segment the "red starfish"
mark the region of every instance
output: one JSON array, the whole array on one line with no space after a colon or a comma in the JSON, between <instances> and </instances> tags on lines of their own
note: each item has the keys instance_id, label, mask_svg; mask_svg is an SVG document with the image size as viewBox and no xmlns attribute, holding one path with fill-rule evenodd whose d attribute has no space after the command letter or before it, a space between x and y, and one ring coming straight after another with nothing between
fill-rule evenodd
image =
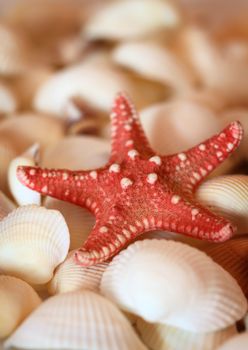
<instances>
[{"instance_id":1,"label":"red starfish","mask_svg":"<svg viewBox=\"0 0 248 350\"><path fill-rule=\"evenodd\" d=\"M233 152L239 144L242 137L243 130L239 122L233 122L219 134L185 152L168 156L157 156L150 147L139 122L138 117L133 105L125 95L119 94L116 99L111 116L112 122L112 150L110 160L106 166L90 171L51 170L25 166L18 168L18 177L23 184L41 193L85 207L95 215L96 223L83 247L75 254L78 262L85 266L95 264L109 259L136 237L144 232L159 229L185 234L197 238L218 242L224 241L231 237L234 229L229 221L214 214L197 203L193 195L194 191L201 181Z\"/></svg>"}]
</instances>

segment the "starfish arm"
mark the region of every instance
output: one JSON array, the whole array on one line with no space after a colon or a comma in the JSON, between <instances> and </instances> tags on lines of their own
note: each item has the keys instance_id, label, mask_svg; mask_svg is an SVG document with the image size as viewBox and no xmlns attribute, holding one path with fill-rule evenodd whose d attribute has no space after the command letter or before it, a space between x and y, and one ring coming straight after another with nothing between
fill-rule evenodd
<instances>
[{"instance_id":1,"label":"starfish arm","mask_svg":"<svg viewBox=\"0 0 248 350\"><path fill-rule=\"evenodd\" d=\"M85 207L96 215L99 210L95 201L100 198L100 193L95 184L97 174L96 171L74 171L59 169L44 169L39 167L23 166L19 166L17 170L17 175L20 182L29 188L38 192L44 195L47 195Z\"/></svg>"},{"instance_id":2,"label":"starfish arm","mask_svg":"<svg viewBox=\"0 0 248 350\"><path fill-rule=\"evenodd\" d=\"M232 154L239 145L241 141L243 133L243 129L241 125L237 120L228 125L223 131L183 153L179 153L171 156L166 156L162 157L163 165L163 169L166 174L176 184L183 183L185 192L192 193L201 182L221 163L229 156Z\"/></svg>"},{"instance_id":3,"label":"starfish arm","mask_svg":"<svg viewBox=\"0 0 248 350\"><path fill-rule=\"evenodd\" d=\"M112 146L110 163L119 163L125 159L129 156L134 157L139 154L140 154L144 157L152 156L154 152L152 150L149 145L139 120L137 113L133 104L125 94L122 93L117 95L114 105L112 109L111 118L111 122Z\"/></svg>"}]
</instances>

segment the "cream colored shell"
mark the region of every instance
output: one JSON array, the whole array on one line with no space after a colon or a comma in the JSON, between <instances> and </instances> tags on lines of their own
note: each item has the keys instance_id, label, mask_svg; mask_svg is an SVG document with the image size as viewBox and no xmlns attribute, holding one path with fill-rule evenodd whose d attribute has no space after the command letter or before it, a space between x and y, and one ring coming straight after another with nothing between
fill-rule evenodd
<instances>
[{"instance_id":1,"label":"cream colored shell","mask_svg":"<svg viewBox=\"0 0 248 350\"><path fill-rule=\"evenodd\" d=\"M0 275L0 339L9 336L26 317L41 303L41 301L38 295L31 286L30 286L25 282L17 278L3 275Z\"/></svg>"},{"instance_id":2,"label":"cream colored shell","mask_svg":"<svg viewBox=\"0 0 248 350\"><path fill-rule=\"evenodd\" d=\"M4 345L7 350L12 347L49 350L56 349L69 349L80 350L84 349L105 350L128 350L132 349L139 350L144 350L146 349L127 320L114 304L101 296L88 290L80 290L80 291L65 293L57 295L48 299L26 319L18 329L7 340Z\"/></svg>"},{"instance_id":3,"label":"cream colored shell","mask_svg":"<svg viewBox=\"0 0 248 350\"><path fill-rule=\"evenodd\" d=\"M6 273L21 278L30 283L35 284L43 284L47 282L52 278L54 269L65 259L69 248L69 233L68 228L63 217L58 211L45 209L46 208L35 206L22 206L12 212L0 222L0 263L1 269Z\"/></svg>"},{"instance_id":4,"label":"cream colored shell","mask_svg":"<svg viewBox=\"0 0 248 350\"><path fill-rule=\"evenodd\" d=\"M167 324L193 332L210 332L228 327L245 315L247 308L247 301L236 281L223 269L204 253L194 248L178 242L163 240L145 240L135 242L113 259L103 275L101 286L102 293L120 306L124 310L137 314L149 322L155 322Z\"/></svg>"},{"instance_id":5,"label":"cream colored shell","mask_svg":"<svg viewBox=\"0 0 248 350\"><path fill-rule=\"evenodd\" d=\"M217 349L218 350L247 350L248 340L248 332L244 332L244 333L239 334L234 337L233 337L230 339Z\"/></svg>"},{"instance_id":6,"label":"cream colored shell","mask_svg":"<svg viewBox=\"0 0 248 350\"><path fill-rule=\"evenodd\" d=\"M18 103L17 104L17 99L15 95L13 93L8 87L0 83L0 114L3 114L12 113L16 111Z\"/></svg>"},{"instance_id":7,"label":"cream colored shell","mask_svg":"<svg viewBox=\"0 0 248 350\"><path fill-rule=\"evenodd\" d=\"M0 220L1 220L6 216L12 211L16 208L16 206L4 193L0 191Z\"/></svg>"}]
</instances>

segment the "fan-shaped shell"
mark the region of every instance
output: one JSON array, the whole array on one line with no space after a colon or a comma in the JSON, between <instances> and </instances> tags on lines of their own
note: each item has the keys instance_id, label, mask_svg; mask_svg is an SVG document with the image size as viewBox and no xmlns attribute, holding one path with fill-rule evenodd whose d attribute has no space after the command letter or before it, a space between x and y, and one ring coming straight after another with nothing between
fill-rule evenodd
<instances>
[{"instance_id":1,"label":"fan-shaped shell","mask_svg":"<svg viewBox=\"0 0 248 350\"><path fill-rule=\"evenodd\" d=\"M109 158L110 148L110 144L106 140L95 137L89 136L71 136L65 138L59 142L55 145L47 149L42 158L41 162L43 167L52 168L65 168L73 170L84 169L82 170L87 170L100 167L106 164Z\"/></svg>"},{"instance_id":2,"label":"fan-shaped shell","mask_svg":"<svg viewBox=\"0 0 248 350\"><path fill-rule=\"evenodd\" d=\"M68 292L80 289L89 289L93 291L98 292L102 275L108 265L107 263L103 263L88 267L83 267L76 263L74 255L75 251L69 253L67 258L56 270L53 278L50 282L49 286L49 290L51 294L55 294Z\"/></svg>"},{"instance_id":3,"label":"fan-shaped shell","mask_svg":"<svg viewBox=\"0 0 248 350\"><path fill-rule=\"evenodd\" d=\"M63 217L58 211L45 209L46 208L35 206L23 206L15 210L0 222L0 264L1 268L5 273L19 277L30 283L37 284L43 284L49 281L52 277L53 271L65 258L68 252L69 246L69 234L67 226Z\"/></svg>"},{"instance_id":4,"label":"fan-shaped shell","mask_svg":"<svg viewBox=\"0 0 248 350\"><path fill-rule=\"evenodd\" d=\"M212 110L205 105L205 106L188 99L180 99L169 102L157 104L147 108L141 111L141 122L148 138L154 150L161 154L171 154L175 152L180 152L197 144L211 136L221 129L220 123Z\"/></svg>"},{"instance_id":5,"label":"fan-shaped shell","mask_svg":"<svg viewBox=\"0 0 248 350\"><path fill-rule=\"evenodd\" d=\"M21 348L44 349L71 349L117 350L128 350L132 349L139 350L145 350L146 348L141 342L137 336L129 323L115 305L101 296L85 289L79 291L60 294L50 298L31 314L4 344L6 349L13 347Z\"/></svg>"},{"instance_id":6,"label":"fan-shaped shell","mask_svg":"<svg viewBox=\"0 0 248 350\"><path fill-rule=\"evenodd\" d=\"M17 203L20 205L35 204L39 205L41 202L41 195L37 192L31 190L22 184L20 182L17 177L17 166L35 166L37 157L39 152L39 144L35 144L29 148L25 153L19 156L12 160L9 166L8 173L8 181L10 190Z\"/></svg>"},{"instance_id":7,"label":"fan-shaped shell","mask_svg":"<svg viewBox=\"0 0 248 350\"><path fill-rule=\"evenodd\" d=\"M39 111L61 115L65 115L67 105L69 100L73 97L78 96L82 98L91 106L109 112L112 105L115 94L119 91L128 91L138 107L143 107L160 100L166 96L166 88L155 83L151 83L127 73L123 71L109 62L90 60L82 64L70 67L53 74L39 89L34 99L34 107ZM51 100L51 94L53 97Z\"/></svg>"},{"instance_id":8,"label":"fan-shaped shell","mask_svg":"<svg viewBox=\"0 0 248 350\"><path fill-rule=\"evenodd\" d=\"M129 42L121 44L114 50L113 55L114 61L152 80L158 81L174 88L178 91L188 91L193 88L194 78L192 74L189 70L172 51L160 45L153 42L141 41L139 42Z\"/></svg>"},{"instance_id":9,"label":"fan-shaped shell","mask_svg":"<svg viewBox=\"0 0 248 350\"><path fill-rule=\"evenodd\" d=\"M240 350L247 350L248 340L248 332L244 332L233 337L226 342L217 349L220 350L235 350L233 349Z\"/></svg>"},{"instance_id":10,"label":"fan-shaped shell","mask_svg":"<svg viewBox=\"0 0 248 350\"><path fill-rule=\"evenodd\" d=\"M237 281L241 287L248 300L248 268L247 270L248 262L248 235L243 235L243 236L235 238L226 242L207 246L204 250L214 261L220 265L234 277Z\"/></svg>"},{"instance_id":11,"label":"fan-shaped shell","mask_svg":"<svg viewBox=\"0 0 248 350\"><path fill-rule=\"evenodd\" d=\"M16 206L4 193L0 191L0 220L1 220L6 216L12 211L16 208Z\"/></svg>"},{"instance_id":12,"label":"fan-shaped shell","mask_svg":"<svg viewBox=\"0 0 248 350\"><path fill-rule=\"evenodd\" d=\"M248 229L248 176L244 175L227 175L210 179L200 185L196 192L196 196L199 202L205 206L209 207L212 211L226 218L236 225L238 229L238 233L246 233Z\"/></svg>"},{"instance_id":13,"label":"fan-shaped shell","mask_svg":"<svg viewBox=\"0 0 248 350\"><path fill-rule=\"evenodd\" d=\"M145 36L167 29L177 27L180 21L180 16L178 12L175 8L172 2L167 1L153 0L152 1L132 0L133 1L115 2L104 8L95 14L86 25L85 30L86 35L91 39L106 39L110 40L127 39L132 39Z\"/></svg>"},{"instance_id":14,"label":"fan-shaped shell","mask_svg":"<svg viewBox=\"0 0 248 350\"><path fill-rule=\"evenodd\" d=\"M7 87L2 84L0 84L0 113L6 114L15 112L17 108L17 100L12 91Z\"/></svg>"},{"instance_id":15,"label":"fan-shaped shell","mask_svg":"<svg viewBox=\"0 0 248 350\"><path fill-rule=\"evenodd\" d=\"M25 282L17 278L3 275L0 275L0 339L10 335L15 329L41 302L39 297L32 287Z\"/></svg>"},{"instance_id":16,"label":"fan-shaped shell","mask_svg":"<svg viewBox=\"0 0 248 350\"><path fill-rule=\"evenodd\" d=\"M164 240L145 240L136 242L115 257L106 270L101 281L101 292L115 302L123 309L137 314L149 322L157 322L167 324L194 332L209 332L228 327L243 316L247 309L247 301L236 281L223 269L204 253L182 243Z\"/></svg>"},{"instance_id":17,"label":"fan-shaped shell","mask_svg":"<svg viewBox=\"0 0 248 350\"><path fill-rule=\"evenodd\" d=\"M185 330L161 324L154 324L146 322L139 318L136 323L136 327L140 335L143 342L152 350L212 350L217 348L217 347L236 334L237 334L237 330L235 325L229 327L218 331L205 333L196 333L185 331Z\"/></svg>"}]
</instances>

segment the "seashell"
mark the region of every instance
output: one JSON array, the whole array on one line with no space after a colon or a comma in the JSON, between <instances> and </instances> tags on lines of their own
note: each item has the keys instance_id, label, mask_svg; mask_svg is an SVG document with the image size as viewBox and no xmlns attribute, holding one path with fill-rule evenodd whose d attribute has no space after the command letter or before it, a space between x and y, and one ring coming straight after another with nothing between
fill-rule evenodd
<instances>
[{"instance_id":1,"label":"seashell","mask_svg":"<svg viewBox=\"0 0 248 350\"><path fill-rule=\"evenodd\" d=\"M248 260L248 239L247 235L244 235L216 245L211 244L207 246L204 250L214 261L220 265L234 277L238 282L247 298L248 300L248 283L247 285L248 277L248 272L247 268Z\"/></svg>"},{"instance_id":2,"label":"seashell","mask_svg":"<svg viewBox=\"0 0 248 350\"><path fill-rule=\"evenodd\" d=\"M69 247L69 234L67 226L63 217L58 211L45 209L46 208L35 206L24 206L15 210L0 222L0 265L2 270L6 273L23 279L32 284L43 284L49 281L53 275L53 271L66 257Z\"/></svg>"},{"instance_id":3,"label":"seashell","mask_svg":"<svg viewBox=\"0 0 248 350\"><path fill-rule=\"evenodd\" d=\"M48 299L25 320L21 325L7 340L4 344L5 350L13 347L35 349L76 349L113 350L128 350L132 349L139 350L145 350L146 348L141 342L129 323L116 306L106 299L99 295L88 290L81 290L73 292L65 293L57 295Z\"/></svg>"},{"instance_id":4,"label":"seashell","mask_svg":"<svg viewBox=\"0 0 248 350\"><path fill-rule=\"evenodd\" d=\"M115 62L128 68L149 79L157 81L170 86L180 92L186 92L192 90L194 83L194 77L186 65L169 49L153 42L142 41L138 42L129 42L121 44L113 51L113 58Z\"/></svg>"},{"instance_id":5,"label":"seashell","mask_svg":"<svg viewBox=\"0 0 248 350\"><path fill-rule=\"evenodd\" d=\"M233 349L240 350L247 350L248 338L248 332L244 332L233 337L226 342L217 349L220 350L235 350Z\"/></svg>"},{"instance_id":6,"label":"seashell","mask_svg":"<svg viewBox=\"0 0 248 350\"><path fill-rule=\"evenodd\" d=\"M2 192L0 190L0 220L1 220L6 216L12 211L15 209L16 209L16 205Z\"/></svg>"},{"instance_id":7,"label":"seashell","mask_svg":"<svg viewBox=\"0 0 248 350\"><path fill-rule=\"evenodd\" d=\"M151 1L133 0L131 1L124 1L110 4L91 17L84 29L84 34L90 39L125 40L138 38L157 33L163 30L167 30L175 28L179 26L181 20L180 15L173 2L156 0Z\"/></svg>"},{"instance_id":8,"label":"seashell","mask_svg":"<svg viewBox=\"0 0 248 350\"><path fill-rule=\"evenodd\" d=\"M212 211L226 218L236 225L239 233L246 233L248 229L248 214L247 216L248 208L248 176L244 175L228 175L226 176L222 176L208 180L201 184L198 188L196 192L196 196L198 201L205 206L209 207Z\"/></svg>"},{"instance_id":9,"label":"seashell","mask_svg":"<svg viewBox=\"0 0 248 350\"><path fill-rule=\"evenodd\" d=\"M191 147L214 134L218 132L221 128L220 122L213 111L207 107L186 99L179 99L173 101L154 105L141 111L141 122L151 145L156 152L163 154L175 153Z\"/></svg>"},{"instance_id":10,"label":"seashell","mask_svg":"<svg viewBox=\"0 0 248 350\"><path fill-rule=\"evenodd\" d=\"M35 143L40 143L41 150L46 147L56 143L61 138L64 136L64 127L63 123L59 120L44 115L31 113L25 113L14 116L11 119L10 117L1 122L0 127L0 140L7 139L12 148L14 148L16 153L20 154ZM16 154L11 157L12 160Z\"/></svg>"},{"instance_id":11,"label":"seashell","mask_svg":"<svg viewBox=\"0 0 248 350\"><path fill-rule=\"evenodd\" d=\"M9 336L26 317L39 305L41 301L39 297L32 287L25 282L17 278L3 275L0 275L0 339Z\"/></svg>"},{"instance_id":12,"label":"seashell","mask_svg":"<svg viewBox=\"0 0 248 350\"><path fill-rule=\"evenodd\" d=\"M100 167L106 164L109 158L110 148L110 144L106 140L91 136L71 136L63 138L62 140L52 147L48 148L45 152L41 161L43 167L50 168L68 168L73 170L82 169L87 170ZM82 150L87 150L87 152L82 152Z\"/></svg>"},{"instance_id":13,"label":"seashell","mask_svg":"<svg viewBox=\"0 0 248 350\"><path fill-rule=\"evenodd\" d=\"M0 133L0 165L1 163L0 170L0 190L4 192L5 194L9 195L8 180L8 167L12 159L14 159L17 155L17 151L13 144L16 140L11 138L6 135L1 135L1 131ZM1 121L1 125L6 121Z\"/></svg>"},{"instance_id":14,"label":"seashell","mask_svg":"<svg viewBox=\"0 0 248 350\"><path fill-rule=\"evenodd\" d=\"M0 84L0 113L2 114L6 114L15 112L17 108L17 100L10 88L7 87L2 84Z\"/></svg>"},{"instance_id":15,"label":"seashell","mask_svg":"<svg viewBox=\"0 0 248 350\"><path fill-rule=\"evenodd\" d=\"M163 240L145 240L135 242L113 259L103 275L101 286L102 293L120 306L124 310L137 314L149 322L154 322L166 324L193 332L212 332L230 326L238 320L247 312L247 302L237 282L223 269L204 253L187 245L178 242Z\"/></svg>"},{"instance_id":16,"label":"seashell","mask_svg":"<svg viewBox=\"0 0 248 350\"><path fill-rule=\"evenodd\" d=\"M165 87L157 83L152 83L127 73L114 65L108 61L101 61L97 60L89 60L81 64L64 69L52 75L40 88L37 92L33 104L35 109L42 112L62 115L66 115L66 107L71 98L76 97L82 98L88 105L96 109L100 109L109 113L112 103L113 97L117 91L128 91L139 108L150 104L165 98L167 94ZM53 97L51 100L51 93Z\"/></svg>"},{"instance_id":17,"label":"seashell","mask_svg":"<svg viewBox=\"0 0 248 350\"><path fill-rule=\"evenodd\" d=\"M237 330L235 325L230 326L230 327L213 332L203 333L196 333L185 331L185 330L161 324L153 324L146 322L140 318L136 321L136 327L140 335L143 342L152 350L211 350L215 349L223 343L228 339L237 334Z\"/></svg>"},{"instance_id":18,"label":"seashell","mask_svg":"<svg viewBox=\"0 0 248 350\"><path fill-rule=\"evenodd\" d=\"M97 264L93 266L87 267L83 267L77 264L74 256L76 250L70 252L67 258L56 270L53 278L49 284L49 292L52 294L56 294L74 291L80 289L88 289L98 293L102 275L108 265L107 263L103 263Z\"/></svg>"},{"instance_id":19,"label":"seashell","mask_svg":"<svg viewBox=\"0 0 248 350\"><path fill-rule=\"evenodd\" d=\"M12 160L9 166L8 173L8 177L9 187L12 194L19 206L20 205L34 204L41 205L41 196L38 192L31 190L22 184L20 182L17 177L17 167L21 165L34 166L38 163L36 160L38 156L39 150L39 144L35 144L29 148L25 153Z\"/></svg>"},{"instance_id":20,"label":"seashell","mask_svg":"<svg viewBox=\"0 0 248 350\"><path fill-rule=\"evenodd\" d=\"M71 203L63 201L47 196L44 201L43 205L48 209L54 209L59 211L63 215L69 229L70 237L70 250L77 249L82 246L82 245L87 238L95 223L95 219L93 215L86 209L75 205Z\"/></svg>"}]
</instances>

